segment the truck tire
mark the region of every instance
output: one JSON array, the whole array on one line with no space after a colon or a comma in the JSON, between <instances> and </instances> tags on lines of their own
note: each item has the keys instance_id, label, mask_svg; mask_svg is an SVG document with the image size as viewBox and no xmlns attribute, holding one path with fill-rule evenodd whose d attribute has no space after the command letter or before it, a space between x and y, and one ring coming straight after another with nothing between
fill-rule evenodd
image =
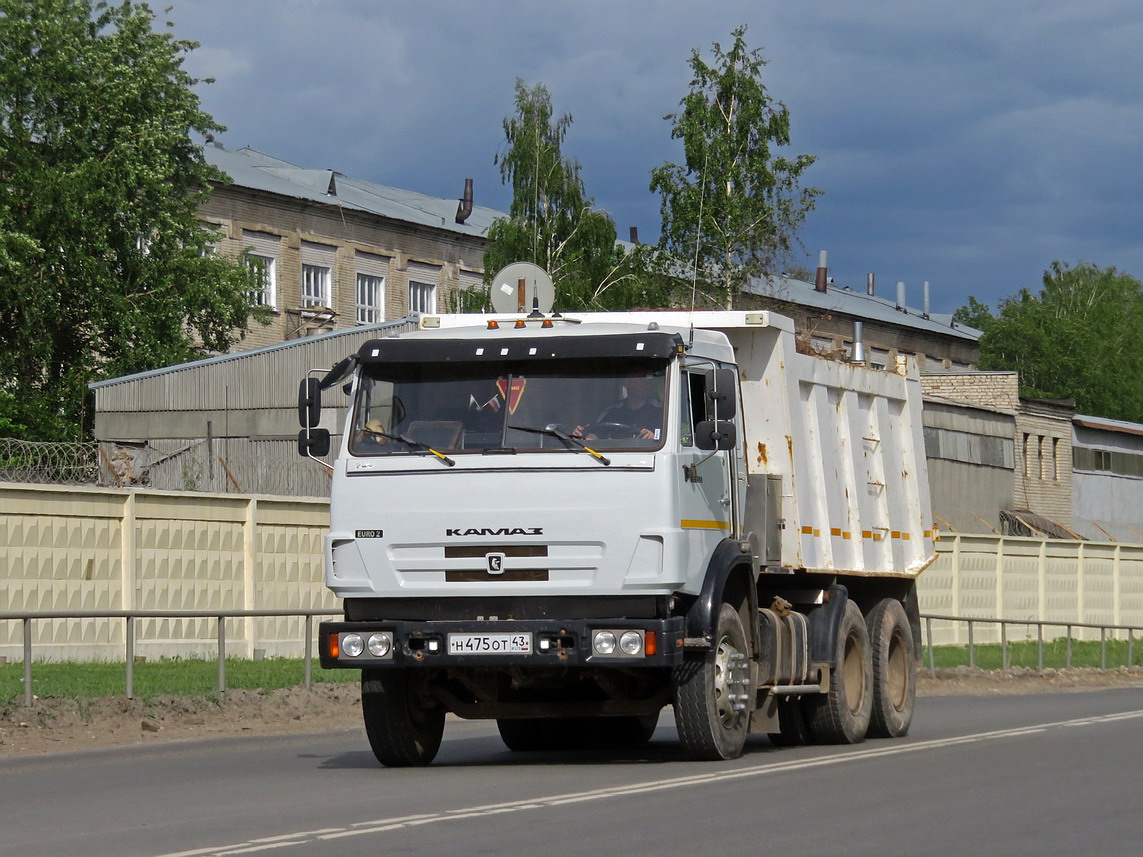
<instances>
[{"instance_id":1,"label":"truck tire","mask_svg":"<svg viewBox=\"0 0 1143 857\"><path fill-rule=\"evenodd\" d=\"M869 633L865 620L856 604L849 600L838 628L834 664L830 671L830 685L827 693L806 698L805 711L810 732L816 742L831 744L851 744L863 741L869 728L873 704L873 668Z\"/></svg>"},{"instance_id":2,"label":"truck tire","mask_svg":"<svg viewBox=\"0 0 1143 857\"><path fill-rule=\"evenodd\" d=\"M406 670L362 670L361 700L364 723L371 749L378 761L386 767L424 766L432 762L439 749L443 733L445 713L440 706L429 706L417 703L417 681L421 678Z\"/></svg>"},{"instance_id":3,"label":"truck tire","mask_svg":"<svg viewBox=\"0 0 1143 857\"><path fill-rule=\"evenodd\" d=\"M723 603L719 612L714 636L715 646L700 657L690 657L675 670L675 715L679 737L686 755L695 760L719 761L741 756L745 741L749 718L749 647L739 614L730 604Z\"/></svg>"},{"instance_id":4,"label":"truck tire","mask_svg":"<svg viewBox=\"0 0 1143 857\"><path fill-rule=\"evenodd\" d=\"M800 746L812 743L812 737L806 719L801 698L784 698L777 703L779 726L780 732L768 734L773 746L784 747Z\"/></svg>"},{"instance_id":5,"label":"truck tire","mask_svg":"<svg viewBox=\"0 0 1143 857\"><path fill-rule=\"evenodd\" d=\"M653 714L645 715L604 718L601 722L606 743L622 746L636 746L648 743L656 730L660 715L660 711Z\"/></svg>"},{"instance_id":6,"label":"truck tire","mask_svg":"<svg viewBox=\"0 0 1143 857\"><path fill-rule=\"evenodd\" d=\"M648 743L658 725L659 711L651 715L608 717L582 717L497 719L497 727L503 741L510 750L519 752L540 751L563 751L589 749L602 746L632 746Z\"/></svg>"},{"instance_id":7,"label":"truck tire","mask_svg":"<svg viewBox=\"0 0 1143 857\"><path fill-rule=\"evenodd\" d=\"M873 706L869 733L870 737L901 737L907 734L912 720L915 703L917 662L911 628L903 605L897 599L887 598L877 603L866 618L872 649L873 681Z\"/></svg>"}]
</instances>

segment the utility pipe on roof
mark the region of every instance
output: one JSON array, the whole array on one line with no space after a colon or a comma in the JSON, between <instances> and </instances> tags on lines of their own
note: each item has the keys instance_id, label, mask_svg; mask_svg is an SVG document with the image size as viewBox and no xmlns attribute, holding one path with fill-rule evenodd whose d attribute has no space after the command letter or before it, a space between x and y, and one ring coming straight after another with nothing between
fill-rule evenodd
<instances>
[{"instance_id":1,"label":"utility pipe on roof","mask_svg":"<svg viewBox=\"0 0 1143 857\"><path fill-rule=\"evenodd\" d=\"M867 294L871 296L875 296L875 273L871 272L867 274Z\"/></svg>"},{"instance_id":2,"label":"utility pipe on roof","mask_svg":"<svg viewBox=\"0 0 1143 857\"><path fill-rule=\"evenodd\" d=\"M455 218L455 222L459 224L463 224L471 214L473 210L473 179L466 177L463 196L459 201L458 207Z\"/></svg>"},{"instance_id":3,"label":"utility pipe on roof","mask_svg":"<svg viewBox=\"0 0 1143 857\"><path fill-rule=\"evenodd\" d=\"M904 281L897 281L897 288L896 309L901 312L907 312L905 285Z\"/></svg>"},{"instance_id":4,"label":"utility pipe on roof","mask_svg":"<svg viewBox=\"0 0 1143 857\"><path fill-rule=\"evenodd\" d=\"M818 264L815 281L815 291L822 293L827 293L828 272L827 259L827 250L819 250Z\"/></svg>"},{"instance_id":5,"label":"utility pipe on roof","mask_svg":"<svg viewBox=\"0 0 1143 857\"><path fill-rule=\"evenodd\" d=\"M924 281L923 288L923 312L922 316L925 320L930 318L930 285L929 281Z\"/></svg>"}]
</instances>

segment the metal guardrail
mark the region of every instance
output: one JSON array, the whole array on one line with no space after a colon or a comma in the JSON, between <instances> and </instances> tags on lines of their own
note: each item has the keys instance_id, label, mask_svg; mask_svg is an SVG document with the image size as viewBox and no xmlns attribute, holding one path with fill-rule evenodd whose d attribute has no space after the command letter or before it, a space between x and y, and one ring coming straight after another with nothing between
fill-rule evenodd
<instances>
[{"instance_id":1,"label":"metal guardrail","mask_svg":"<svg viewBox=\"0 0 1143 857\"><path fill-rule=\"evenodd\" d=\"M342 616L341 610L322 610L162 611L104 611L100 612L68 611L36 613L0 613L0 620L14 620L23 622L24 705L31 706L34 702L32 686L32 624L38 620L121 618L125 620L125 697L134 699L135 620L146 618L212 618L217 620L218 662L218 692L223 694L226 690L225 658L226 654L225 619L284 617L305 617L304 662L304 685L307 689L312 686L313 618L324 616Z\"/></svg>"},{"instance_id":2,"label":"metal guardrail","mask_svg":"<svg viewBox=\"0 0 1143 857\"><path fill-rule=\"evenodd\" d=\"M305 617L304 662L304 687L312 687L313 617L342 616L341 610L244 610L240 611L116 611L94 612L70 611L35 613L18 613L0 612L0 620L22 621L23 627L24 705L33 705L32 667L33 663L32 624L38 620L121 618L125 621L125 697L134 698L134 664L135 620L146 618L214 618L217 622L218 662L218 693L226 692L225 658L226 654L225 619L284 617ZM935 660L932 625L933 620L967 623L969 667L975 667L974 625L1000 625L1002 669L1009 667L1007 626L1037 627L1038 670L1044 667L1044 627L1066 628L1066 667L1071 668L1073 628L1099 629L1101 642L1101 669L1107 669L1107 631L1127 631L1127 663L1133 663L1135 632L1143 632L1143 627L1086 623L1031 620L1015 620L923 614L919 617L925 622L929 669L935 673Z\"/></svg>"},{"instance_id":3,"label":"metal guardrail","mask_svg":"<svg viewBox=\"0 0 1143 857\"><path fill-rule=\"evenodd\" d=\"M923 614L919 617L925 621L927 646L930 671L935 672L935 661L932 626L932 620L967 623L968 635L967 647L970 667L975 667L975 653L974 628L975 624L1000 625L1001 669L1009 668L1007 627L1011 625L1026 627L1037 626L1037 669L1044 670L1044 627L1066 628L1066 651L1065 668L1071 668L1072 662L1073 628L1100 629L1101 654L1100 669L1107 669L1107 631L1127 631L1127 663L1132 665L1134 658L1134 632L1143 632L1143 626L1106 625L1089 623L1031 620L1014 620Z\"/></svg>"}]
</instances>

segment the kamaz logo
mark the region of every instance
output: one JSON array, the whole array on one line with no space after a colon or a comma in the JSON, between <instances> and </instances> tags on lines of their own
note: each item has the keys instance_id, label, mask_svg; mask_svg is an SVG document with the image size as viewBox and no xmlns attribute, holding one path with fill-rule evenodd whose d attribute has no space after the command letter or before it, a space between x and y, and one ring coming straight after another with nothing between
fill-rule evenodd
<instances>
[{"instance_id":1,"label":"kamaz logo","mask_svg":"<svg viewBox=\"0 0 1143 857\"><path fill-rule=\"evenodd\" d=\"M543 529L538 527L530 527L526 528L520 527L511 528L507 527L499 528L469 528L465 529L451 528L446 528L446 536L458 536L462 537L473 536L505 536L528 535L543 535Z\"/></svg>"}]
</instances>

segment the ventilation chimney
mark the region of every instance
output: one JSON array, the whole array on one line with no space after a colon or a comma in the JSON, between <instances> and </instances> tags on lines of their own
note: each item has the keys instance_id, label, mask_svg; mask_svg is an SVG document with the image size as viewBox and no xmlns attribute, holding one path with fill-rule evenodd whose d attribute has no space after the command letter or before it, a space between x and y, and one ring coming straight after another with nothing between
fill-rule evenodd
<instances>
[{"instance_id":1,"label":"ventilation chimney","mask_svg":"<svg viewBox=\"0 0 1143 857\"><path fill-rule=\"evenodd\" d=\"M853 350L851 362L858 363L865 363L865 354L863 338L863 322L855 320L853 332Z\"/></svg>"},{"instance_id":2,"label":"ventilation chimney","mask_svg":"<svg viewBox=\"0 0 1143 857\"><path fill-rule=\"evenodd\" d=\"M907 313L906 298L905 283L902 281L898 281L897 286L896 311L898 311Z\"/></svg>"},{"instance_id":3,"label":"ventilation chimney","mask_svg":"<svg viewBox=\"0 0 1143 857\"><path fill-rule=\"evenodd\" d=\"M922 316L925 320L930 318L930 285L929 281L924 281L923 288L923 312Z\"/></svg>"},{"instance_id":4,"label":"ventilation chimney","mask_svg":"<svg viewBox=\"0 0 1143 857\"><path fill-rule=\"evenodd\" d=\"M638 231L638 227L636 226L629 227L630 243L637 245L639 244Z\"/></svg>"},{"instance_id":5,"label":"ventilation chimney","mask_svg":"<svg viewBox=\"0 0 1143 857\"><path fill-rule=\"evenodd\" d=\"M455 218L456 224L464 224L473 211L473 179L466 177L463 196L459 201L458 207Z\"/></svg>"},{"instance_id":6,"label":"ventilation chimney","mask_svg":"<svg viewBox=\"0 0 1143 857\"><path fill-rule=\"evenodd\" d=\"M871 272L867 274L867 293L870 297L875 295L875 273Z\"/></svg>"},{"instance_id":7,"label":"ventilation chimney","mask_svg":"<svg viewBox=\"0 0 1143 857\"><path fill-rule=\"evenodd\" d=\"M826 294L828 281L827 250L819 250L818 265L816 272L815 285L815 291Z\"/></svg>"}]
</instances>

